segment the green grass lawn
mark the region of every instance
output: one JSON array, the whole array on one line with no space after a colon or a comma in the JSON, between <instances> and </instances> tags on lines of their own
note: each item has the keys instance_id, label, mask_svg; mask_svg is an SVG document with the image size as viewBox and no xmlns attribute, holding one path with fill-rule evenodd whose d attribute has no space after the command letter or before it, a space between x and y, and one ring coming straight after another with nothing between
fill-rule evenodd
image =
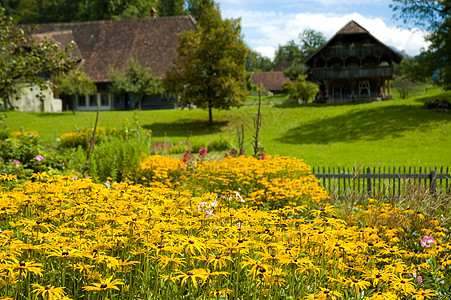
<instances>
[{"instance_id":1,"label":"green grass lawn","mask_svg":"<svg viewBox=\"0 0 451 300\"><path fill-rule=\"evenodd\" d=\"M322 105L312 104L296 107L285 105L283 95L265 99L262 109L263 121L261 132L261 142L267 153L293 156L304 159L311 166L343 166L347 167L360 166L451 166L451 114L423 109L424 102L430 99L451 98L451 92L442 92L432 89L429 94L409 99L346 105ZM166 141L175 143L188 140L198 143L206 143L218 136L227 137L238 148L238 137L237 130L243 125L245 129L246 154L253 154L252 143L255 132L254 121L257 110L256 99L248 99L247 105L226 111L214 110L213 115L215 123L212 127L207 124L208 112L200 109L184 110L129 111L100 112L99 126L121 127L126 119L131 120L137 119L144 128L152 130L154 141ZM94 125L95 112L77 112L74 116L72 112L52 113L32 113L6 112L9 131L37 130L44 140L53 141L64 133Z\"/></svg>"}]
</instances>

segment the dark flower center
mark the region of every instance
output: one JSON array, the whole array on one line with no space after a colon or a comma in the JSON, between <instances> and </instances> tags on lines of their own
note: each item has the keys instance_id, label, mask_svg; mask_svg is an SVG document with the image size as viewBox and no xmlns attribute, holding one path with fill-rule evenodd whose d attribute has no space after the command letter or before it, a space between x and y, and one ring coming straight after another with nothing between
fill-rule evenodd
<instances>
[{"instance_id":1,"label":"dark flower center","mask_svg":"<svg viewBox=\"0 0 451 300\"><path fill-rule=\"evenodd\" d=\"M105 283L101 285L101 286L99 287L103 289L107 287L107 283L106 285Z\"/></svg>"}]
</instances>

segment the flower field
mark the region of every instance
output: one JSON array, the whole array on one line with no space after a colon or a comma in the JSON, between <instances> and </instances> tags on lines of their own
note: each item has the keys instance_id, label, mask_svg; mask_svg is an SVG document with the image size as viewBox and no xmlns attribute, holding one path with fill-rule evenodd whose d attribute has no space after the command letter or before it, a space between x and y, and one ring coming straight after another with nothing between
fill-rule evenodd
<instances>
[{"instance_id":1,"label":"flower field","mask_svg":"<svg viewBox=\"0 0 451 300\"><path fill-rule=\"evenodd\" d=\"M141 162L142 180L140 184L107 182L103 184L94 183L91 179L72 176L49 177L44 173L36 173L27 181L17 182L14 175L0 174L0 299L449 299L451 292L451 236L447 228L432 216L371 199L363 200L345 220L334 203L310 172L310 168L299 159L269 155L262 159L229 156L219 161L178 159L155 155Z\"/></svg>"}]
</instances>

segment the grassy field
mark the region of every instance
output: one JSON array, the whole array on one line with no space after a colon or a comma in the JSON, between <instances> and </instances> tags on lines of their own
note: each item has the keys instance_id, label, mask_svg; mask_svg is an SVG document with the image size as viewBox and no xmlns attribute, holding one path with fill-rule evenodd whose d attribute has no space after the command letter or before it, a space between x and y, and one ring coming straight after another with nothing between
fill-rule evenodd
<instances>
[{"instance_id":1,"label":"grassy field","mask_svg":"<svg viewBox=\"0 0 451 300\"><path fill-rule=\"evenodd\" d=\"M346 105L318 105L292 106L284 104L284 98L280 96L265 99L262 106L263 122L261 130L261 142L267 153L293 156L304 159L307 164L314 166L451 166L451 114L423 109L424 102L431 99L451 98L451 92L442 92L435 90L428 94L409 99ZM207 124L208 112L196 109L190 110L124 111L100 112L99 126L121 127L126 120L130 121L137 120L144 128L153 130L153 141L165 141L174 143L188 140L194 142L207 144L210 140L220 136L227 138L234 146L238 148L238 137L237 130L243 125L245 129L245 140L246 152L249 156L253 151L251 144L255 133L254 121L257 110L255 98L247 101L245 106L225 111L214 111L213 116L215 123L212 127ZM94 125L95 112L77 112L74 116L72 112L52 113L32 113L6 112L9 131L37 130L44 140L53 141L64 133Z\"/></svg>"}]
</instances>

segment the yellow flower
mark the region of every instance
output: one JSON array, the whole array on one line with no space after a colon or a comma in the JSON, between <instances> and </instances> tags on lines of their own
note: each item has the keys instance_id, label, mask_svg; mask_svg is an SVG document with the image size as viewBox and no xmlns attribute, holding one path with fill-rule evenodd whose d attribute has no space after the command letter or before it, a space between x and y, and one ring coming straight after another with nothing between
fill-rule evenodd
<instances>
[{"instance_id":1,"label":"yellow flower","mask_svg":"<svg viewBox=\"0 0 451 300\"><path fill-rule=\"evenodd\" d=\"M42 286L38 284L31 284L36 289L32 290L32 293L36 293L34 300L35 299L40 295L45 299L50 300L57 300L61 299L66 296L66 294L63 289L63 287L55 287L50 285L46 286Z\"/></svg>"},{"instance_id":2,"label":"yellow flower","mask_svg":"<svg viewBox=\"0 0 451 300\"><path fill-rule=\"evenodd\" d=\"M181 274L174 277L177 279L181 279L181 285L183 286L185 282L189 279L190 279L196 289L198 288L198 278L201 283L207 279L209 275L208 276L208 272L204 269L195 269L189 271L185 273L181 271L177 272Z\"/></svg>"},{"instance_id":3,"label":"yellow flower","mask_svg":"<svg viewBox=\"0 0 451 300\"><path fill-rule=\"evenodd\" d=\"M112 289L119 290L118 285L123 285L124 283L117 279L113 280L113 276L112 276L108 278L104 280L103 281L102 279L100 283L93 283L92 285L83 287L83 290L90 291L104 291L110 289Z\"/></svg>"}]
</instances>

